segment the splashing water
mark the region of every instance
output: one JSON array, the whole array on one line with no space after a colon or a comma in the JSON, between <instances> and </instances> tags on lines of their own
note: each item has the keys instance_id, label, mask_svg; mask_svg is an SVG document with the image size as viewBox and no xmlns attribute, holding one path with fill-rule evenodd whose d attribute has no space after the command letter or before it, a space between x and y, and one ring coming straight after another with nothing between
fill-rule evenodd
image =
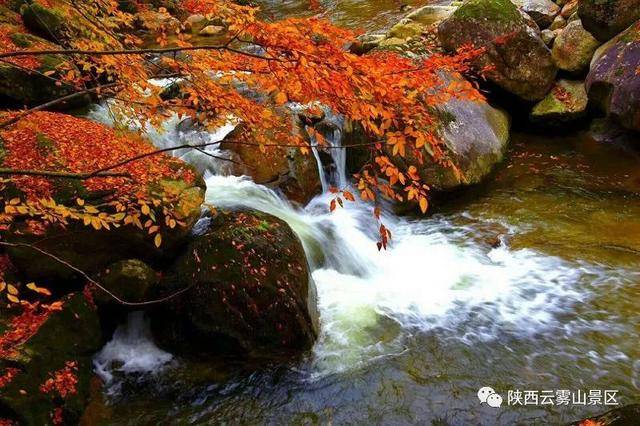
<instances>
[{"instance_id":1,"label":"splashing water","mask_svg":"<svg viewBox=\"0 0 640 426\"><path fill-rule=\"evenodd\" d=\"M127 323L118 327L113 337L94 358L94 366L96 372L108 386L115 382L116 386L110 388L111 393L118 393L120 382L116 381L114 375L133 374L140 374L158 371L173 359L172 355L158 348L153 342L148 324L144 317L142 312L134 312L129 314Z\"/></svg>"},{"instance_id":2,"label":"splashing water","mask_svg":"<svg viewBox=\"0 0 640 426\"><path fill-rule=\"evenodd\" d=\"M258 185L246 177L225 176L218 161L206 158L205 170L215 173L207 178L206 201L220 208L253 208L284 219L300 237L307 254L318 293L321 333L308 362L293 369L303 375L294 400L313 405L324 391L314 384L328 384L347 390L354 374L371 375L375 364L384 372L401 361L403 378L401 388L412 389L416 381L426 380L437 395L451 394L437 384L442 373L453 369L446 383L474 396L476 385L492 384L492 380L518 384L537 376L538 383L570 387L612 375L615 385L629 391L639 383L637 352L627 338L633 331L633 319L602 309L589 309L607 294L640 280L638 271L613 268L582 260L569 260L529 248L512 249L507 243L487 245L479 241L477 224L485 220L472 213L438 215L417 220L397 217L389 210L383 212L383 221L395 234L388 251L376 250L377 229L370 206L361 202L347 203L343 209L328 212L329 194L319 195L303 209L294 206L267 187ZM145 333L143 319L134 317L96 357L96 370L108 380L116 373L155 371L172 357L156 348ZM230 411L219 418L204 409L189 417L190 421L226 419L253 411L253 395L227 401L227 393L213 389L213 412L218 404ZM177 121L167 121L165 132L148 132L157 147L175 143ZM501 227L508 236L517 236L527 230L523 224L507 223L510 217L501 216ZM497 361L510 364L503 370L484 360L488 352ZM343 166L335 175L327 177L327 185L337 183L345 174ZM465 419L472 422L476 406L464 404ZM367 421L363 411L344 409L346 419L350 413ZM276 402L260 391L260 401L268 407ZM207 390L195 400L198 407L211 395ZM281 421L284 413L273 409L270 419ZM243 385L234 381L230 386L242 395ZM425 407L434 402L420 390ZM223 130L201 137L222 138ZM297 406L289 401L282 404L297 413ZM438 374L424 372L433 363ZM565 365L577 365L583 368L566 371ZM269 388L277 397L284 389ZM344 164L340 157L333 157L334 164ZM436 408L424 408L418 412L435 412ZM371 388L371 395L382 391Z\"/></svg>"}]
</instances>

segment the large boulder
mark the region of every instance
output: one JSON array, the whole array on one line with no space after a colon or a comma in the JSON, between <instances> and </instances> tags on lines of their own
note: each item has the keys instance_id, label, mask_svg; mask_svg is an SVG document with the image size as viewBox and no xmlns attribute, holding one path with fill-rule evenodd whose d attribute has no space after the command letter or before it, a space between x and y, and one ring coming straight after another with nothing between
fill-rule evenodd
<instances>
[{"instance_id":1,"label":"large boulder","mask_svg":"<svg viewBox=\"0 0 640 426\"><path fill-rule=\"evenodd\" d=\"M551 0L513 0L513 3L517 5L518 7L532 18L540 28L545 28L549 27L555 18L560 12L560 7Z\"/></svg>"},{"instance_id":2,"label":"large boulder","mask_svg":"<svg viewBox=\"0 0 640 426\"><path fill-rule=\"evenodd\" d=\"M600 46L600 42L593 37L589 32L584 29L580 20L573 20L567 25L556 38L553 45L552 54L553 59L557 67L562 70L575 73L579 73L587 71L595 50Z\"/></svg>"},{"instance_id":3,"label":"large boulder","mask_svg":"<svg viewBox=\"0 0 640 426\"><path fill-rule=\"evenodd\" d=\"M438 26L439 39L446 50L453 51L465 45L471 44L486 49L474 62L480 68L487 68L486 77L500 87L526 100L531 101L542 99L552 87L557 71L552 59L550 51L541 39L538 31L532 27L515 5L508 0L467 0L447 19Z\"/></svg>"},{"instance_id":4,"label":"large boulder","mask_svg":"<svg viewBox=\"0 0 640 426\"><path fill-rule=\"evenodd\" d=\"M76 91L75 86L64 84L59 85L59 79L63 73L76 69L74 65L59 55L42 55L37 57L22 57L10 58L0 63L0 99L20 107L37 105L72 94ZM60 47L28 32L20 23L9 23L9 19L4 22L0 22L0 43L2 51L12 51L28 48L32 49L53 50L60 49ZM80 106L86 104L90 101L90 97L85 95L55 106L59 109ZM0 9L0 16L8 17L12 12Z\"/></svg>"},{"instance_id":5,"label":"large boulder","mask_svg":"<svg viewBox=\"0 0 640 426\"><path fill-rule=\"evenodd\" d=\"M0 375L4 374L12 368L15 376L0 390L0 417L16 421L20 424L53 424L52 417L57 409L61 409L60 413L65 424L76 424L88 402L92 369L91 358L103 343L99 322L95 310L82 293L68 295L62 301L62 309L43 316L37 313L33 317L29 317L29 324L42 323L33 333L18 340L14 339L16 344L9 348L2 346L3 354L0 364ZM75 391L62 396L54 390L43 391L42 386L57 372L66 371L76 377ZM9 317L5 311L0 313L0 333L15 332L17 325L22 324L21 319L25 314Z\"/></svg>"},{"instance_id":6,"label":"large boulder","mask_svg":"<svg viewBox=\"0 0 640 426\"><path fill-rule=\"evenodd\" d=\"M255 357L268 357L299 352L311 347L317 335L317 317L314 285L310 278L307 262L301 242L288 225L276 217L256 211L237 211L217 214L210 222L205 232L192 240L162 284L162 296L173 294L183 289L188 288L178 299L170 301L152 314L152 328L159 344L171 351L180 353L236 351Z\"/></svg>"},{"instance_id":7,"label":"large boulder","mask_svg":"<svg viewBox=\"0 0 640 426\"><path fill-rule=\"evenodd\" d=\"M232 174L250 176L256 183L268 186L281 191L291 200L304 204L308 202L314 197L322 192L322 188L317 161L312 153L303 153L298 147L291 147L267 146L262 150L254 143L243 138L242 129L238 129L225 138L220 148L230 151L237 155L240 161L232 165Z\"/></svg>"},{"instance_id":8,"label":"large boulder","mask_svg":"<svg viewBox=\"0 0 640 426\"><path fill-rule=\"evenodd\" d=\"M127 163L116 170L129 177L100 177L88 179L70 179L33 176L13 176L0 193L3 198L25 204L25 215L18 211L10 228L2 236L13 243L26 244L38 243L38 248L90 274L97 273L110 264L123 259L139 258L151 262L159 262L181 244L199 217L204 196L204 182L198 173L182 161L166 155L156 155ZM3 155L0 163L4 168L84 173L131 158L155 149L149 142L135 134L116 131L98 123L57 113L37 112L0 131L0 144ZM39 251L23 246L10 248L9 253L14 264L29 278L49 284L68 284L84 280L68 266ZM41 213L30 216L29 207L38 212L55 212L66 217L66 224ZM151 234L155 231L161 235L159 241ZM91 210L100 205L100 213Z\"/></svg>"},{"instance_id":9,"label":"large boulder","mask_svg":"<svg viewBox=\"0 0 640 426\"><path fill-rule=\"evenodd\" d=\"M638 71L640 67L640 20L622 33L601 47L595 54L586 82L587 91L590 99L610 117L629 129L640 131L640 75Z\"/></svg>"},{"instance_id":10,"label":"large boulder","mask_svg":"<svg viewBox=\"0 0 640 426\"><path fill-rule=\"evenodd\" d=\"M603 42L612 38L623 31L640 18L640 0L581 0L579 4L578 13L582 21L585 28L598 39Z\"/></svg>"},{"instance_id":11,"label":"large boulder","mask_svg":"<svg viewBox=\"0 0 640 426\"><path fill-rule=\"evenodd\" d=\"M481 182L503 158L510 138L510 118L506 113L489 105L485 100L468 100L460 98L453 98L440 107L439 119L442 130L442 139L447 149L448 158L461 173L456 173L453 168L432 161L426 152L422 163L409 149L405 157L393 156L389 149L385 148L387 156L399 167L406 170L409 166L415 166L422 180L435 190L446 191ZM348 158L347 163L350 171L356 172L370 156L364 147L353 147L347 151ZM361 134L359 138L347 133L345 145L362 145L365 137L358 126L354 126L352 130ZM442 81L445 86L449 82L460 77L444 76Z\"/></svg>"},{"instance_id":12,"label":"large boulder","mask_svg":"<svg viewBox=\"0 0 640 426\"><path fill-rule=\"evenodd\" d=\"M586 114L588 103L587 95L583 81L579 81L559 80L556 85L544 99L534 106L530 115L531 121L537 123L544 125L560 125L583 118Z\"/></svg>"}]
</instances>

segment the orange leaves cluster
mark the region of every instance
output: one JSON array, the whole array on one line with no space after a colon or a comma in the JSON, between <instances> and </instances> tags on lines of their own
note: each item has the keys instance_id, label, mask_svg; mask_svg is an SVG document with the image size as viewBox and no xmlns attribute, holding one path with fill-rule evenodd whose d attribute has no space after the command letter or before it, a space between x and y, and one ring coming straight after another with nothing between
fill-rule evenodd
<instances>
[{"instance_id":1,"label":"orange leaves cluster","mask_svg":"<svg viewBox=\"0 0 640 426\"><path fill-rule=\"evenodd\" d=\"M51 313L56 310L60 310L63 306L58 301L56 304L48 305L22 303L23 311L22 313L12 318L5 332L0 337L0 358L10 358L17 355L19 347L35 334L40 327L47 319Z\"/></svg>"},{"instance_id":2,"label":"orange leaves cluster","mask_svg":"<svg viewBox=\"0 0 640 426\"><path fill-rule=\"evenodd\" d=\"M16 31L17 27L0 23L0 53L14 52L15 51L22 50L22 48L16 45L11 37ZM25 56L23 57L8 58L7 61L19 67L34 70L38 69L41 65L40 59L34 56ZM26 32L26 28L20 27L19 30ZM40 48L43 46L33 46L32 44L31 48Z\"/></svg>"},{"instance_id":3,"label":"orange leaves cluster","mask_svg":"<svg viewBox=\"0 0 640 426\"><path fill-rule=\"evenodd\" d=\"M0 389L1 389L9 384L20 371L19 369L10 367L9 369L8 367L0 377Z\"/></svg>"},{"instance_id":4,"label":"orange leaves cluster","mask_svg":"<svg viewBox=\"0 0 640 426\"><path fill-rule=\"evenodd\" d=\"M67 396L75 394L77 391L76 387L78 382L78 379L76 374L78 366L76 361L67 361L62 369L56 371L50 374L51 377L44 382L40 387L40 391L47 394L54 393L65 399Z\"/></svg>"},{"instance_id":5,"label":"orange leaves cluster","mask_svg":"<svg viewBox=\"0 0 640 426\"><path fill-rule=\"evenodd\" d=\"M0 136L4 141L5 150L4 167L45 171L66 171L74 173L87 173L153 150L152 146L141 138L131 134L121 135L103 125L83 119L61 114L48 112L36 112L10 128L0 131ZM82 181L88 191L102 191L116 189L119 194L137 194L146 192L146 184L167 177L183 179L188 182L193 182L195 178L193 171L178 160L165 155L157 155L127 164L113 171L128 173L132 178L120 177L94 178ZM31 198L51 197L53 188L52 180L43 177L27 176L20 176L12 179L16 186Z\"/></svg>"}]
</instances>

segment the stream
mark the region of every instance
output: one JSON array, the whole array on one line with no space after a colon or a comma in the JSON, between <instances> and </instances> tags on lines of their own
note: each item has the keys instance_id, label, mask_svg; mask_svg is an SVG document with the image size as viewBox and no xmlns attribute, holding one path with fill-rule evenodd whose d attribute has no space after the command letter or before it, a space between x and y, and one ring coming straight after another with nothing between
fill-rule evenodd
<instances>
[{"instance_id":1,"label":"stream","mask_svg":"<svg viewBox=\"0 0 640 426\"><path fill-rule=\"evenodd\" d=\"M244 177L225 176L224 167L193 151L182 157L207 173L207 201L219 208L251 207L278 216L287 222L303 241L317 289L322 333L312 351L300 360L256 369L228 358L197 363L176 358L153 345L144 317L136 312L95 358L96 372L107 381L106 392L114 424L202 423L283 424L562 424L610 409L603 405L507 405L507 390L616 390L619 404L640 403L640 309L640 154L622 145L597 143L588 133L577 132L568 136L546 136L514 132L507 157L486 184L461 192L427 216L396 216L390 208L383 213L383 221L394 233L389 251L377 251L375 223L369 206L360 201L328 213L329 194L320 195L303 208L296 207L271 190ZM398 2L384 0L365 10L372 2L348 1L324 5L338 23L353 26L375 25L397 13ZM194 131L188 135L176 129L177 119L167 121L165 132L149 132L158 147L196 140L219 141L231 128L212 133ZM277 16L307 14L306 2L289 0L283 2L265 1L265 13ZM482 386L491 386L506 400L499 410L479 403L476 393ZM92 117L108 123L104 109L96 108Z\"/></svg>"}]
</instances>

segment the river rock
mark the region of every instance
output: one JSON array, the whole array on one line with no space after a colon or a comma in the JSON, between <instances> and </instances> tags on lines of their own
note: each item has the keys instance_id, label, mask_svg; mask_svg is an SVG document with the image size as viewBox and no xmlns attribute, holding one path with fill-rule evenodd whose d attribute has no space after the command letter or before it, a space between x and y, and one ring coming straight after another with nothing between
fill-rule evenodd
<instances>
[{"instance_id":1,"label":"river rock","mask_svg":"<svg viewBox=\"0 0 640 426\"><path fill-rule=\"evenodd\" d=\"M552 23L549 27L550 30L554 31L565 28L567 24L567 20L560 15L559 15L555 17L553 22Z\"/></svg>"},{"instance_id":2,"label":"river rock","mask_svg":"<svg viewBox=\"0 0 640 426\"><path fill-rule=\"evenodd\" d=\"M600 44L590 33L583 28L580 20L576 20L568 23L568 24L555 40L552 51L552 57L557 67L562 70L575 73L585 72L588 68L594 53Z\"/></svg>"},{"instance_id":3,"label":"river rock","mask_svg":"<svg viewBox=\"0 0 640 426\"><path fill-rule=\"evenodd\" d=\"M151 299L149 296L153 290L154 285L158 284L159 278L159 274L154 270L150 266L138 259L125 259L112 264L99 274L97 278L98 282L117 297L127 302L143 302ZM94 298L97 305L110 307L120 306L118 301L100 289L96 289Z\"/></svg>"},{"instance_id":4,"label":"river rock","mask_svg":"<svg viewBox=\"0 0 640 426\"><path fill-rule=\"evenodd\" d=\"M22 57L0 62L0 104L3 100L18 107L39 105L58 98L69 95L75 92L75 87L68 85L55 85L60 77L60 69L69 69L75 67L59 55L44 55L37 57ZM42 38L28 33L26 29L18 23L19 16L5 8L0 8L0 33L6 34L3 49L12 50L18 50L28 48L34 48L55 50L61 47ZM92 99L87 95L57 105L57 109L73 108L88 104Z\"/></svg>"},{"instance_id":5,"label":"river rock","mask_svg":"<svg viewBox=\"0 0 640 426\"><path fill-rule=\"evenodd\" d=\"M322 192L322 188L317 161L312 153L304 154L297 147L283 147L271 146L265 147L264 152L247 138L242 129L239 128L226 137L220 147L235 153L239 158L242 164L233 164L231 168L232 175L249 175L256 183L265 185L281 191L291 200L304 204L308 203L311 199Z\"/></svg>"},{"instance_id":6,"label":"river rock","mask_svg":"<svg viewBox=\"0 0 640 426\"><path fill-rule=\"evenodd\" d=\"M562 8L562 9L560 13L563 18L568 19L575 13L577 12L578 8L578 0L572 0L565 4Z\"/></svg>"},{"instance_id":7,"label":"river rock","mask_svg":"<svg viewBox=\"0 0 640 426\"><path fill-rule=\"evenodd\" d=\"M546 97L541 101L535 105L530 115L531 120L536 123L540 123L546 125L561 125L564 123L574 121L585 116L587 110L588 100L583 80L579 81L559 80L558 82Z\"/></svg>"},{"instance_id":8,"label":"river rock","mask_svg":"<svg viewBox=\"0 0 640 426\"><path fill-rule=\"evenodd\" d=\"M551 53L539 36L539 32L530 27L516 6L508 0L468 0L438 27L439 39L445 49L451 51L470 43L487 50L475 60L475 65L481 68L490 67L491 70L486 73L487 78L504 89L528 101L542 99L551 88L554 82L557 70L551 58Z\"/></svg>"},{"instance_id":9,"label":"river rock","mask_svg":"<svg viewBox=\"0 0 640 426\"><path fill-rule=\"evenodd\" d=\"M450 168L431 161L429 155L425 153L423 164L409 150L404 158L392 155L390 149L386 149L388 157L401 169L405 170L412 165L416 167L422 180L435 190L440 191L452 190L467 185L479 183L491 172L494 166L502 160L509 142L510 120L508 114L490 106L485 100L474 101L455 98L442 105L440 117L442 130L442 139L448 149L449 159L454 163L461 173L457 174ZM347 165L350 172L357 172L370 157L367 147L362 146L367 140L360 126L355 125L345 130L344 146L352 146L347 152ZM452 80L460 77L444 76L442 81L445 85Z\"/></svg>"},{"instance_id":10,"label":"river rock","mask_svg":"<svg viewBox=\"0 0 640 426\"><path fill-rule=\"evenodd\" d=\"M640 0L581 0L578 11L580 17L585 28L599 40L603 42L612 38L623 31L640 18Z\"/></svg>"},{"instance_id":11,"label":"river rock","mask_svg":"<svg viewBox=\"0 0 640 426\"><path fill-rule=\"evenodd\" d=\"M57 4L46 7L36 2L24 2L20 10L23 22L28 29L34 33L52 42L58 42L68 38L70 33L69 20L65 18L64 11L56 6Z\"/></svg>"},{"instance_id":12,"label":"river rock","mask_svg":"<svg viewBox=\"0 0 640 426\"><path fill-rule=\"evenodd\" d=\"M212 25L208 25L201 30L199 31L199 35L206 36L213 36L218 35L225 31L225 27L221 26Z\"/></svg>"},{"instance_id":13,"label":"river rock","mask_svg":"<svg viewBox=\"0 0 640 426\"><path fill-rule=\"evenodd\" d=\"M513 0L513 3L517 5L523 11L531 17L541 29L549 27L555 18L560 12L560 7L550 0Z\"/></svg>"},{"instance_id":14,"label":"river rock","mask_svg":"<svg viewBox=\"0 0 640 426\"><path fill-rule=\"evenodd\" d=\"M83 180L30 177L15 178L3 191L3 197L30 200L50 198L49 205L77 208L77 198L85 200L85 204L98 205L127 197L142 197L159 201L159 205L148 208L157 216L163 243L159 248L155 246L153 236L131 224L109 228L84 225L81 216L65 225L58 222L36 224L28 217L18 216L9 230L1 236L14 243L31 244L38 240L38 247L89 274L97 273L118 260L138 258L152 263L160 261L182 243L200 216L205 184L200 175L190 166L174 157L162 155L128 164L120 169L132 174L134 178L102 178ZM38 170L49 170L56 167L60 171L95 171L95 156L110 164L155 149L148 141L133 133L117 132L101 124L58 113L38 112L30 115L16 124L0 131L0 142L4 155L2 159L2 167L24 167L20 156L33 157L28 166ZM63 286L85 283L85 279L66 265L28 247L13 247L8 251L11 259L21 272L34 281ZM165 211L176 220L176 226L166 226ZM148 220L141 214L141 222Z\"/></svg>"},{"instance_id":15,"label":"river rock","mask_svg":"<svg viewBox=\"0 0 640 426\"><path fill-rule=\"evenodd\" d=\"M0 410L2 417L16 421L20 424L52 424L51 417L55 408L61 407L64 424L76 424L88 402L92 369L92 356L101 346L103 342L97 315L94 308L81 292L67 296L61 300L63 304L62 310L51 313L37 331L23 343L17 347L15 353L3 357L0 361L0 372L4 373L8 367L17 368L18 374L0 391ZM40 386L46 382L53 372L63 369L67 362L75 362L78 368L74 371L77 381L75 386L76 392L69 394L65 399L41 392ZM0 312L0 330L6 331L11 319L5 310Z\"/></svg>"},{"instance_id":16,"label":"river rock","mask_svg":"<svg viewBox=\"0 0 640 426\"><path fill-rule=\"evenodd\" d=\"M548 29L544 29L546 30L541 31L541 37L545 44L550 47L552 46L556 37L556 35L554 31Z\"/></svg>"},{"instance_id":17,"label":"river rock","mask_svg":"<svg viewBox=\"0 0 640 426\"><path fill-rule=\"evenodd\" d=\"M586 426L590 425L605 426L627 426L637 424L637 420L640 419L640 404L632 404L623 407L615 408L600 415L591 417L578 421L572 423L567 426Z\"/></svg>"},{"instance_id":18,"label":"river rock","mask_svg":"<svg viewBox=\"0 0 640 426\"><path fill-rule=\"evenodd\" d=\"M640 131L640 75L638 71L640 67L640 20L624 32L614 38L604 45L595 53L591 68L586 80L587 91L591 100L610 117L629 129Z\"/></svg>"},{"instance_id":19,"label":"river rock","mask_svg":"<svg viewBox=\"0 0 640 426\"><path fill-rule=\"evenodd\" d=\"M201 353L225 351L237 351L259 357L288 354L305 350L311 347L317 335L317 313L314 284L311 280L304 250L300 241L287 223L268 214L248 210L216 214L204 233L195 237L178 259L162 285L164 295L191 286L179 299L159 308L152 316L152 327L159 343L171 351L195 354L196 349Z\"/></svg>"}]
</instances>

